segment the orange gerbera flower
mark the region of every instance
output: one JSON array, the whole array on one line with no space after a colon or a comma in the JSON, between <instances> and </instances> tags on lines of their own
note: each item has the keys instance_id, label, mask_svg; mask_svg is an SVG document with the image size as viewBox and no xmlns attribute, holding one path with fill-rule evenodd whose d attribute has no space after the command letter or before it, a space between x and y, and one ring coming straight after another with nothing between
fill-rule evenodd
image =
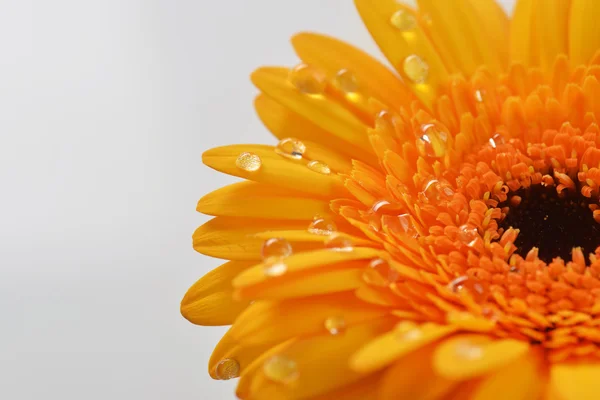
<instances>
[{"instance_id":1,"label":"orange gerbera flower","mask_svg":"<svg viewBox=\"0 0 600 400\"><path fill-rule=\"evenodd\" d=\"M194 232L194 249L206 255L231 260L200 279L183 298L181 311L191 322L203 325L234 324L214 350L208 370L216 380L241 376L236 395L250 399L547 399L580 400L600 397L600 141L600 3L596 0L520 0L510 22L494 0L420 0L417 11L391 0L355 0L360 16L399 76L356 48L323 35L302 33L291 40L303 63L293 68L264 67L251 76L261 93L254 102L260 118L280 141L277 146L235 145L212 149L203 154L203 162L218 171L248 179L208 194L199 201L197 210L216 217Z\"/></svg>"}]
</instances>

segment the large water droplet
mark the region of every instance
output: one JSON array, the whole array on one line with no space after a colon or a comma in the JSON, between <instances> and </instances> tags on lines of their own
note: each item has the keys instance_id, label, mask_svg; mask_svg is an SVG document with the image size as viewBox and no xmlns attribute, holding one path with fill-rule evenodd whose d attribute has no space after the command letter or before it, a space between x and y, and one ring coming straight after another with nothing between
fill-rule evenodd
<instances>
[{"instance_id":1,"label":"large water droplet","mask_svg":"<svg viewBox=\"0 0 600 400\"><path fill-rule=\"evenodd\" d=\"M403 64L403 70L407 77L413 82L417 84L424 83L427 79L429 72L429 66L422 58L418 56L413 54L405 58Z\"/></svg>"},{"instance_id":2,"label":"large water droplet","mask_svg":"<svg viewBox=\"0 0 600 400\"><path fill-rule=\"evenodd\" d=\"M325 243L325 246L330 249L340 252L349 252L353 250L353 244L350 238L338 233L333 233L329 237Z\"/></svg>"},{"instance_id":3,"label":"large water droplet","mask_svg":"<svg viewBox=\"0 0 600 400\"><path fill-rule=\"evenodd\" d=\"M268 379L277 383L287 384L291 383L297 379L299 375L296 361L281 355L276 355L267 359L263 365L263 372Z\"/></svg>"},{"instance_id":4,"label":"large water droplet","mask_svg":"<svg viewBox=\"0 0 600 400\"><path fill-rule=\"evenodd\" d=\"M419 192L418 197L421 202L428 203L433 201L442 200L451 200L455 193L454 190L450 184L444 180L430 179L424 182L422 192Z\"/></svg>"},{"instance_id":5,"label":"large water droplet","mask_svg":"<svg viewBox=\"0 0 600 400\"><path fill-rule=\"evenodd\" d=\"M422 156L437 158L442 157L446 154L447 140L447 133L439 128L434 124L429 123L421 125L421 131L416 141L417 148Z\"/></svg>"},{"instance_id":6,"label":"large water droplet","mask_svg":"<svg viewBox=\"0 0 600 400\"><path fill-rule=\"evenodd\" d=\"M400 237L402 237L406 235L414 238L418 237L418 233L414 226L412 221L410 215L405 213L397 216L387 215L382 216L382 222L393 235Z\"/></svg>"},{"instance_id":7,"label":"large water droplet","mask_svg":"<svg viewBox=\"0 0 600 400\"><path fill-rule=\"evenodd\" d=\"M405 32L406 31L412 30L416 27L417 23L415 16L409 12L405 10L399 10L392 14L390 19L390 23L396 28L401 31Z\"/></svg>"},{"instance_id":8,"label":"large water droplet","mask_svg":"<svg viewBox=\"0 0 600 400\"><path fill-rule=\"evenodd\" d=\"M496 150L497 146L505 143L504 137L499 133L495 133L488 141L489 146Z\"/></svg>"},{"instance_id":9,"label":"large water droplet","mask_svg":"<svg viewBox=\"0 0 600 400\"><path fill-rule=\"evenodd\" d=\"M236 160L236 166L241 169L245 171L252 172L259 170L262 166L262 162L259 156L253 153L247 152L242 152Z\"/></svg>"},{"instance_id":10,"label":"large water droplet","mask_svg":"<svg viewBox=\"0 0 600 400\"><path fill-rule=\"evenodd\" d=\"M347 94L354 93L358 91L359 87L358 81L355 75L350 71L346 69L342 69L337 73L334 81L337 87L343 92Z\"/></svg>"},{"instance_id":11,"label":"large water droplet","mask_svg":"<svg viewBox=\"0 0 600 400\"><path fill-rule=\"evenodd\" d=\"M283 138L278 144L275 150L277 154L284 156L284 157L297 160L302 158L306 150L304 143L297 139L293 138Z\"/></svg>"},{"instance_id":12,"label":"large water droplet","mask_svg":"<svg viewBox=\"0 0 600 400\"><path fill-rule=\"evenodd\" d=\"M216 365L215 374L216 378L222 380L226 380L233 379L239 377L240 371L240 366L237 360L228 358L224 358Z\"/></svg>"},{"instance_id":13,"label":"large water droplet","mask_svg":"<svg viewBox=\"0 0 600 400\"><path fill-rule=\"evenodd\" d=\"M423 333L419 327L414 322L410 321L404 321L395 326L394 330L399 341L415 341L421 339Z\"/></svg>"},{"instance_id":14,"label":"large water droplet","mask_svg":"<svg viewBox=\"0 0 600 400\"><path fill-rule=\"evenodd\" d=\"M376 258L369 263L369 267L363 272L362 279L367 283L376 286L382 286L380 287L388 286L393 283L397 281L399 276L398 272L390 266L386 260L380 258Z\"/></svg>"},{"instance_id":15,"label":"large water droplet","mask_svg":"<svg viewBox=\"0 0 600 400\"><path fill-rule=\"evenodd\" d=\"M322 72L315 68L305 64L299 64L290 70L289 76L289 80L292 85L297 88L300 92L311 95L321 95L325 90L327 82L326 77Z\"/></svg>"},{"instance_id":16,"label":"large water droplet","mask_svg":"<svg viewBox=\"0 0 600 400\"><path fill-rule=\"evenodd\" d=\"M457 356L463 359L471 361L483 358L483 348L479 345L477 345L467 340L463 340L456 343L455 351Z\"/></svg>"},{"instance_id":17,"label":"large water droplet","mask_svg":"<svg viewBox=\"0 0 600 400\"><path fill-rule=\"evenodd\" d=\"M465 224L459 227L458 237L461 242L471 247L475 245L476 240L479 236L477 228Z\"/></svg>"},{"instance_id":18,"label":"large water droplet","mask_svg":"<svg viewBox=\"0 0 600 400\"><path fill-rule=\"evenodd\" d=\"M261 252L263 260L266 260L272 258L282 258L287 257L292 254L292 247L286 239L282 238L272 238L265 240L262 246Z\"/></svg>"},{"instance_id":19,"label":"large water droplet","mask_svg":"<svg viewBox=\"0 0 600 400\"><path fill-rule=\"evenodd\" d=\"M346 322L344 318L340 316L333 316L335 317L330 317L325 320L324 325L327 331L332 335L337 335L341 334L345 331L346 327Z\"/></svg>"},{"instance_id":20,"label":"large water droplet","mask_svg":"<svg viewBox=\"0 0 600 400\"><path fill-rule=\"evenodd\" d=\"M325 218L315 218L308 227L308 231L311 233L321 235L330 235L338 229L334 222Z\"/></svg>"},{"instance_id":21,"label":"large water droplet","mask_svg":"<svg viewBox=\"0 0 600 400\"><path fill-rule=\"evenodd\" d=\"M307 167L313 171L326 175L329 175L331 172L330 167L325 163L320 161L315 160L311 161L307 164Z\"/></svg>"}]
</instances>

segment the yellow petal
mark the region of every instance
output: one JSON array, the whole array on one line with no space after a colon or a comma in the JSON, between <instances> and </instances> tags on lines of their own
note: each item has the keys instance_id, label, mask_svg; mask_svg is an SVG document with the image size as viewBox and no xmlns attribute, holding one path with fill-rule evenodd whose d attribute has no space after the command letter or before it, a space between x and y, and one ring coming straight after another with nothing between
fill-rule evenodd
<instances>
[{"instance_id":1,"label":"yellow petal","mask_svg":"<svg viewBox=\"0 0 600 400\"><path fill-rule=\"evenodd\" d=\"M575 364L563 364L553 365L550 370L550 384L557 397L563 400L593 400L597 399L600 392L600 363L577 363Z\"/></svg>"},{"instance_id":2,"label":"yellow petal","mask_svg":"<svg viewBox=\"0 0 600 400\"><path fill-rule=\"evenodd\" d=\"M184 317L194 324L203 325L230 325L235 319L247 306L250 301L242 301L233 299L233 292L232 281L235 276L245 269L253 265L252 262L231 261L220 266L209 272L205 275L192 286L185 295L181 303L181 312Z\"/></svg>"},{"instance_id":3,"label":"yellow petal","mask_svg":"<svg viewBox=\"0 0 600 400\"><path fill-rule=\"evenodd\" d=\"M322 247L330 240L330 236L324 235L317 235L310 232L306 229L301 230L291 230L281 231L273 230L265 232L260 232L253 236L265 240L274 237L283 238L291 242L317 243L324 245ZM377 247L377 245L371 241L367 239L346 233L348 231L356 233L360 236L360 232L356 232L354 228L348 224L344 224L344 221L340 221L334 220L338 228L338 232L336 232L336 236L344 237L350 240L355 247Z\"/></svg>"},{"instance_id":4,"label":"yellow petal","mask_svg":"<svg viewBox=\"0 0 600 400\"><path fill-rule=\"evenodd\" d=\"M338 388L348 385L361 379L362 375L351 370L348 365L348 359L357 346L390 329L392 324L389 318L349 328L343 335L337 336L326 335L299 340L277 354L295 362L297 374L295 379L286 384L277 383L271 380L262 368L257 370L250 386L250 397L258 399L304 399L323 394Z\"/></svg>"},{"instance_id":5,"label":"yellow petal","mask_svg":"<svg viewBox=\"0 0 600 400\"><path fill-rule=\"evenodd\" d=\"M284 260L286 268L285 274L281 277L282 279L288 276L292 273L299 272L334 264L356 260L372 259L382 255L382 251L377 249L356 247L351 251L337 251L333 249L322 249L293 254ZM233 282L234 287L239 288L260 283L278 278L265 275L265 268L267 265L261 263L246 270L235 278Z\"/></svg>"},{"instance_id":6,"label":"yellow petal","mask_svg":"<svg viewBox=\"0 0 600 400\"><path fill-rule=\"evenodd\" d=\"M470 4L475 10L478 16L480 22L479 26L487 32L487 39L493 44L492 48L496 50L501 61L502 66L508 65L508 49L509 27L509 19L497 0L469 0Z\"/></svg>"},{"instance_id":7,"label":"yellow petal","mask_svg":"<svg viewBox=\"0 0 600 400\"><path fill-rule=\"evenodd\" d=\"M556 58L560 54L567 54L568 47L568 24L570 0L554 0L552 1L544 1L543 6L536 8L536 17L537 17L535 34L539 38L535 41L539 44L540 60L540 64L543 69L547 71L551 70Z\"/></svg>"},{"instance_id":8,"label":"yellow petal","mask_svg":"<svg viewBox=\"0 0 600 400\"><path fill-rule=\"evenodd\" d=\"M379 377L378 375L373 375L351 384L347 385L335 390L312 398L311 400L333 400L331 399L340 400L387 400L378 397Z\"/></svg>"},{"instance_id":9,"label":"yellow petal","mask_svg":"<svg viewBox=\"0 0 600 400\"><path fill-rule=\"evenodd\" d=\"M196 211L209 215L220 216L243 217L292 220L305 220L309 221L316 215L329 218L335 218L329 207L329 202L322 199L316 199L301 193L271 185L248 181L244 181L223 187L206 195L199 200Z\"/></svg>"},{"instance_id":10,"label":"yellow petal","mask_svg":"<svg viewBox=\"0 0 600 400\"><path fill-rule=\"evenodd\" d=\"M302 33L292 37L292 43L299 57L308 64L317 66L328 75L330 79L334 79L340 70L348 69L356 76L360 90L365 92L368 97L374 97L390 106L399 108L411 102L412 94L389 69L366 53L348 44L333 38L323 35L311 33Z\"/></svg>"},{"instance_id":11,"label":"yellow petal","mask_svg":"<svg viewBox=\"0 0 600 400\"><path fill-rule=\"evenodd\" d=\"M507 365L496 372L485 377L472 395L471 400L503 400L507 399L516 400L523 400L538 399L543 389L543 379L541 371L539 369L539 362L535 355L530 353Z\"/></svg>"},{"instance_id":12,"label":"yellow petal","mask_svg":"<svg viewBox=\"0 0 600 400\"><path fill-rule=\"evenodd\" d=\"M489 336L475 335L460 335L449 339L439 345L434 354L434 368L441 375L451 379L467 379L483 375L501 368L525 354L529 349L528 343L511 339L499 340L492 340Z\"/></svg>"},{"instance_id":13,"label":"yellow petal","mask_svg":"<svg viewBox=\"0 0 600 400\"><path fill-rule=\"evenodd\" d=\"M263 123L277 138L282 139L291 137L299 139L308 143L307 154L311 153L311 148L310 143L316 143L341 157L352 159L360 160L371 165L379 165L371 147L362 148L353 144L353 143L330 133L314 123L283 106L264 94L261 94L256 97L254 105L258 115ZM328 162L324 158L323 162Z\"/></svg>"},{"instance_id":14,"label":"yellow petal","mask_svg":"<svg viewBox=\"0 0 600 400\"><path fill-rule=\"evenodd\" d=\"M346 292L306 298L278 301L257 301L238 317L231 329L231 335L236 338L241 344L250 345L273 342L279 342L293 337L320 334L327 334L328 330L337 330L337 334L344 334L345 329L369 320L377 319L389 312L384 308L367 304L356 298L352 292Z\"/></svg>"},{"instance_id":15,"label":"yellow petal","mask_svg":"<svg viewBox=\"0 0 600 400\"><path fill-rule=\"evenodd\" d=\"M297 90L288 81L289 70L285 68L263 67L255 71L251 77L253 83L263 92L281 104L334 135L357 146L369 147L369 143L366 132L366 127L353 113L324 95L306 95Z\"/></svg>"},{"instance_id":16,"label":"yellow petal","mask_svg":"<svg viewBox=\"0 0 600 400\"><path fill-rule=\"evenodd\" d=\"M453 332L455 328L451 326L444 326L430 323L419 325L415 325L407 330L403 328L391 331L373 340L358 350L350 361L353 369L362 372L369 372L377 370L410 353L442 338Z\"/></svg>"},{"instance_id":17,"label":"yellow petal","mask_svg":"<svg viewBox=\"0 0 600 400\"><path fill-rule=\"evenodd\" d=\"M429 345L423 348L406 355L399 359L389 368L384 373L380 388L380 399L389 400L396 399L400 393L403 398L409 399L430 400L440 399L454 388L457 383L439 376L434 372L431 364L432 360L432 355L435 345Z\"/></svg>"},{"instance_id":18,"label":"yellow petal","mask_svg":"<svg viewBox=\"0 0 600 400\"><path fill-rule=\"evenodd\" d=\"M261 260L261 248L264 240L254 236L258 233L274 230L284 230L288 229L305 230L308 225L308 221L266 220L262 219L227 217L215 217L197 229L193 235L193 245L195 250L203 254L214 257L233 260ZM316 244L300 243L291 243L294 252L315 248Z\"/></svg>"},{"instance_id":19,"label":"yellow petal","mask_svg":"<svg viewBox=\"0 0 600 400\"><path fill-rule=\"evenodd\" d=\"M511 25L510 34L510 60L513 62L519 62L526 66L534 66L538 64L538 46L535 33L536 27L536 22L534 17L534 13L538 6L538 0L521 0L516 3Z\"/></svg>"},{"instance_id":20,"label":"yellow petal","mask_svg":"<svg viewBox=\"0 0 600 400\"><path fill-rule=\"evenodd\" d=\"M367 28L389 61L403 77L405 82L413 91L427 106L431 106L438 90L447 82L447 70L438 53L422 29L418 26L408 31L404 32L391 25L390 20L395 13L400 10L411 11L394 0L355 0L356 7ZM429 66L426 80L422 83L417 83L409 78L403 68L405 59L412 55L417 55Z\"/></svg>"},{"instance_id":21,"label":"yellow petal","mask_svg":"<svg viewBox=\"0 0 600 400\"><path fill-rule=\"evenodd\" d=\"M600 46L600 25L597 20L600 15L600 3L596 0L571 0L571 4L569 26L569 54L572 65L576 65L589 62L594 54Z\"/></svg>"},{"instance_id":22,"label":"yellow petal","mask_svg":"<svg viewBox=\"0 0 600 400\"><path fill-rule=\"evenodd\" d=\"M301 162L288 159L276 154L273 147L264 145L231 145L211 149L205 152L202 157L204 163L215 170L231 175L240 177L250 180L275 185L280 187L312 194L320 198L343 197L347 192L343 186L342 178L333 173L328 175L313 171ZM246 152L255 154L261 158L261 168L255 171L246 171L236 166L236 161L241 154Z\"/></svg>"}]
</instances>

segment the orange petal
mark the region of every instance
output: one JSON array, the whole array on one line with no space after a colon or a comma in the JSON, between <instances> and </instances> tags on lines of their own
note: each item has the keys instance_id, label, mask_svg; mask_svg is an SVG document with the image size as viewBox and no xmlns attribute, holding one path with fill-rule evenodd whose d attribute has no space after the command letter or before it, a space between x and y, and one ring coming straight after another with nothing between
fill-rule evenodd
<instances>
[{"instance_id":1,"label":"orange petal","mask_svg":"<svg viewBox=\"0 0 600 400\"><path fill-rule=\"evenodd\" d=\"M247 306L250 301L242 301L233 299L233 292L232 281L235 276L245 269L253 265L253 262L231 261L220 266L207 273L190 288L185 295L181 303L181 312L184 317L194 324L203 325L230 325L235 319Z\"/></svg>"},{"instance_id":2,"label":"orange petal","mask_svg":"<svg viewBox=\"0 0 600 400\"><path fill-rule=\"evenodd\" d=\"M543 6L536 8L536 28L535 32L538 38L537 42L540 48L540 65L547 71L551 71L556 58L560 54L567 54L568 36L568 24L570 0L544 1Z\"/></svg>"},{"instance_id":3,"label":"orange petal","mask_svg":"<svg viewBox=\"0 0 600 400\"><path fill-rule=\"evenodd\" d=\"M382 400L378 395L377 391L379 384L380 377L377 375L373 375L351 384L342 387L333 391L311 398L311 400L333 400L331 399L340 400Z\"/></svg>"},{"instance_id":4,"label":"orange petal","mask_svg":"<svg viewBox=\"0 0 600 400\"><path fill-rule=\"evenodd\" d=\"M550 384L557 397L563 400L592 400L597 399L600 392L600 363L578 363L576 364L563 364L553 365L550 370Z\"/></svg>"},{"instance_id":5,"label":"orange petal","mask_svg":"<svg viewBox=\"0 0 600 400\"><path fill-rule=\"evenodd\" d=\"M538 0L521 0L516 3L511 25L510 34L510 60L513 62L519 62L526 66L535 66L538 62L537 46L535 31L536 27L535 22L534 13L538 6Z\"/></svg>"}]
</instances>

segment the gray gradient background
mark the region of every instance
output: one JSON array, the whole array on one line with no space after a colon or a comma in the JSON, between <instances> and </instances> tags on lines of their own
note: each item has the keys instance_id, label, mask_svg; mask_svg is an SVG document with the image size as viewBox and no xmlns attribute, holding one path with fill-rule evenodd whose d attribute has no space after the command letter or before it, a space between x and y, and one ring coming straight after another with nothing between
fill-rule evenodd
<instances>
[{"instance_id":1,"label":"gray gradient background","mask_svg":"<svg viewBox=\"0 0 600 400\"><path fill-rule=\"evenodd\" d=\"M287 38L300 30L320 31L345 39L380 57L349 0L237 0L223 1L173 0L37 1L0 1L0 282L0 398L10 400L49 398L65 400L120 399L232 399L234 383L210 381L206 372L207 357L225 329L195 327L179 316L178 304L186 289L201 275L221 263L193 252L190 235L206 218L193 211L199 196L234 180L201 166L201 152L216 145L240 142L274 143L251 109L255 92L247 77L255 67L265 64L291 65L297 62Z\"/></svg>"}]
</instances>

